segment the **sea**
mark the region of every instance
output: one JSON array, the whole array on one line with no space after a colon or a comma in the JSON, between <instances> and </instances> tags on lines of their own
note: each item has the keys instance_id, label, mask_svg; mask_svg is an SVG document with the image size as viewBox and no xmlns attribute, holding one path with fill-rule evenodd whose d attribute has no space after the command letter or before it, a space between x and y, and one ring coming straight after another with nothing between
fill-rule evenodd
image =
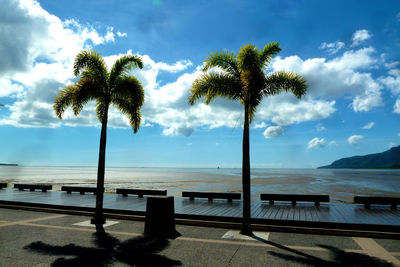
<instances>
[{"instance_id":1,"label":"sea","mask_svg":"<svg viewBox=\"0 0 400 267\"><path fill-rule=\"evenodd\" d=\"M251 172L251 190L252 200L258 200L260 193L314 194L329 194L332 202L340 202L351 203L354 195L381 196L387 196L400 197L400 170L363 170L341 169L287 169L253 168ZM167 189L169 195L180 196L182 191L242 192L241 173L241 168L141 168L107 167L105 177L105 188L107 193L114 192L116 188L132 188ZM62 185L96 186L97 167L60 167L0 166L0 182L17 183L46 183L53 184L53 190L59 190Z\"/></svg>"}]
</instances>

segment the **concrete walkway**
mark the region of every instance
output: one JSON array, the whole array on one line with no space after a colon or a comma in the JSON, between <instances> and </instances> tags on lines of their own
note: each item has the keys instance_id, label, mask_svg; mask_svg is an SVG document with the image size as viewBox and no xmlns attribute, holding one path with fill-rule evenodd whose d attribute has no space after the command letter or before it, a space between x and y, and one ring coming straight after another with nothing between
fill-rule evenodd
<instances>
[{"instance_id":1,"label":"concrete walkway","mask_svg":"<svg viewBox=\"0 0 400 267\"><path fill-rule=\"evenodd\" d=\"M258 232L255 238L241 237L237 231L231 229L177 225L177 231L182 235L174 240L158 239L143 237L144 223L136 221L110 220L105 226L106 234L96 236L94 227L87 223L91 217L47 213L0 208L0 266L164 266L311 266L400 266L400 240L296 234L269 232Z\"/></svg>"}]
</instances>

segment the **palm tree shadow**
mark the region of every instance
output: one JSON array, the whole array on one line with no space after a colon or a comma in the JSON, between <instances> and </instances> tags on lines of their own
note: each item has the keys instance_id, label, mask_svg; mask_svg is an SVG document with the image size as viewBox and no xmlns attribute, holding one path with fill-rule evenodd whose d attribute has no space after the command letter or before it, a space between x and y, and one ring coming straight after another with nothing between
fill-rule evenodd
<instances>
[{"instance_id":1,"label":"palm tree shadow","mask_svg":"<svg viewBox=\"0 0 400 267\"><path fill-rule=\"evenodd\" d=\"M296 259L297 262L310 264L312 266L329 266L330 262L311 255L288 247L271 241L266 240L260 237L253 235L252 237L256 240L275 247L300 256L297 257L281 253L275 252L269 252L269 254L283 258L287 260Z\"/></svg>"},{"instance_id":2,"label":"palm tree shadow","mask_svg":"<svg viewBox=\"0 0 400 267\"><path fill-rule=\"evenodd\" d=\"M26 249L43 254L48 255L67 256L59 258L52 263L52 266L107 266L117 261L136 266L177 266L182 265L180 261L174 260L164 256L156 254L169 246L169 239L146 236L142 236L130 239L125 241L121 241L103 231L98 231L93 234L95 247L86 247L70 244L63 246L56 246L37 241L25 246Z\"/></svg>"},{"instance_id":3,"label":"palm tree shadow","mask_svg":"<svg viewBox=\"0 0 400 267\"><path fill-rule=\"evenodd\" d=\"M353 266L384 267L390 267L394 266L394 265L386 261L373 257L363 254L351 252L345 252L345 251L332 246L324 245L318 245L319 247L324 248L328 250L332 256L333 261L328 261L317 258L313 256L309 257L301 256L296 256L270 251L269 254L280 258L288 261L305 264L311 266L321 267L324 266L330 267L349 266Z\"/></svg>"}]
</instances>

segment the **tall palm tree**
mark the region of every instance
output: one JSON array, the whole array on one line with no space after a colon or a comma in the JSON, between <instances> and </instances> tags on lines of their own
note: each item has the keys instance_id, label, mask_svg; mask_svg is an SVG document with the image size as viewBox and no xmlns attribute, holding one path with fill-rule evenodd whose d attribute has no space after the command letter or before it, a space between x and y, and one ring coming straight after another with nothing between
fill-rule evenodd
<instances>
[{"instance_id":1,"label":"tall palm tree","mask_svg":"<svg viewBox=\"0 0 400 267\"><path fill-rule=\"evenodd\" d=\"M273 57L281 50L278 43L272 41L261 50L250 44L242 47L237 55L227 52L220 52L212 53L208 56L203 69L204 74L193 82L188 103L192 105L199 99L203 98L207 106L215 97L221 97L233 100L239 100L244 108L242 175L243 205L243 218L241 233L245 235L252 235L250 220L250 166L249 143L249 127L255 114L257 107L262 100L264 96L270 96L278 94L284 91L291 92L298 98L305 94L307 86L304 78L297 74L283 71L268 73L267 75L265 72Z\"/></svg>"},{"instance_id":2,"label":"tall palm tree","mask_svg":"<svg viewBox=\"0 0 400 267\"><path fill-rule=\"evenodd\" d=\"M131 55L124 56L118 59L112 67L110 71L108 71L104 60L100 54L95 51L81 51L75 58L74 67L74 76L79 76L79 80L75 84L69 85L59 92L55 98L54 109L59 119L62 119L62 115L68 106L72 106L73 111L76 116L80 113L86 103L91 100L96 100L96 110L97 116L102 125L101 130L99 154L97 178L97 189L95 214L92 223L99 225L104 224L105 220L103 216L103 201L104 185L106 144L108 113L110 105L112 104L128 117L135 134L140 127L141 117L140 109L144 102L144 92L141 83L134 77L128 75L129 69L137 67L142 68L143 64L141 58L137 56Z\"/></svg>"}]
</instances>

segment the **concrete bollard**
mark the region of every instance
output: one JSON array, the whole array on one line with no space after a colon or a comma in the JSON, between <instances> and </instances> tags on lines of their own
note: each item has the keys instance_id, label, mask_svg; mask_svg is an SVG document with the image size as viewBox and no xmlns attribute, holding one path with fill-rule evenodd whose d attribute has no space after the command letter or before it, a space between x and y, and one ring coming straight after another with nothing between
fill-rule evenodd
<instances>
[{"instance_id":1,"label":"concrete bollard","mask_svg":"<svg viewBox=\"0 0 400 267\"><path fill-rule=\"evenodd\" d=\"M152 196L147 198L146 214L144 234L152 236L170 238L175 238L181 235L175 230L174 196Z\"/></svg>"}]
</instances>

